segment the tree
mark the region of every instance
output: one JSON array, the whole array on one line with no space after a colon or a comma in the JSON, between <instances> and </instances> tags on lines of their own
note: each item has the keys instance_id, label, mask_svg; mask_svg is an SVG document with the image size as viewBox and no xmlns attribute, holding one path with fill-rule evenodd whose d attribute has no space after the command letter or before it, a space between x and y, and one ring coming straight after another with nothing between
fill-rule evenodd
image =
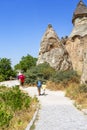
<instances>
[{"instance_id":1,"label":"tree","mask_svg":"<svg viewBox=\"0 0 87 130\"><path fill-rule=\"evenodd\" d=\"M0 58L0 76L4 78L1 79L6 80L10 79L10 76L13 76L11 77L15 76L15 72L13 70L11 66L11 62L10 59L4 58Z\"/></svg>"},{"instance_id":2,"label":"tree","mask_svg":"<svg viewBox=\"0 0 87 130\"><path fill-rule=\"evenodd\" d=\"M35 58L28 54L29 55L25 56L22 57L20 62L18 62L20 63L14 66L15 70L23 70L21 71L25 72L33 66L37 66L36 65L37 58Z\"/></svg>"}]
</instances>

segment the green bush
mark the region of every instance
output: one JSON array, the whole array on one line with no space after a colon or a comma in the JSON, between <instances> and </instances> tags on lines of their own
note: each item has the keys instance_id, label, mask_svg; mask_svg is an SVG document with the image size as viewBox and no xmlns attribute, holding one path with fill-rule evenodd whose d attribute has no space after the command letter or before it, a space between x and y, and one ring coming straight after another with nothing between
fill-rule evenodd
<instances>
[{"instance_id":1,"label":"green bush","mask_svg":"<svg viewBox=\"0 0 87 130\"><path fill-rule=\"evenodd\" d=\"M4 126L9 125L9 123L13 116L13 113L17 111L22 110L29 108L33 99L34 98L29 97L28 94L21 92L21 89L20 91L18 86L16 86L12 88L7 88L3 86L0 86L0 127Z\"/></svg>"},{"instance_id":2,"label":"green bush","mask_svg":"<svg viewBox=\"0 0 87 130\"><path fill-rule=\"evenodd\" d=\"M69 70L67 71L58 71L54 73L53 74L51 77L51 79L52 81L57 83L61 82L65 82L66 83L68 81L73 80L74 77L74 79L78 77L77 73L75 72L77 71Z\"/></svg>"},{"instance_id":3,"label":"green bush","mask_svg":"<svg viewBox=\"0 0 87 130\"><path fill-rule=\"evenodd\" d=\"M9 114L5 111L0 110L0 127L7 124L8 126L10 119L11 121L12 116L13 115Z\"/></svg>"},{"instance_id":4,"label":"green bush","mask_svg":"<svg viewBox=\"0 0 87 130\"><path fill-rule=\"evenodd\" d=\"M28 95L23 94L25 93L21 93L21 91L17 85L16 87L15 87L12 89L3 93L0 93L0 95L5 103L7 104L5 105L9 105L13 111L22 109L23 105L25 107L30 105L30 101L32 100L28 97Z\"/></svg>"},{"instance_id":5,"label":"green bush","mask_svg":"<svg viewBox=\"0 0 87 130\"><path fill-rule=\"evenodd\" d=\"M54 74L55 70L51 67L50 66L48 63L42 63L44 64L40 64L34 67L32 67L29 71L28 69L26 73L25 74L26 77L25 82L27 84L35 84L37 80L38 77L43 81L49 80L53 72Z\"/></svg>"}]
</instances>

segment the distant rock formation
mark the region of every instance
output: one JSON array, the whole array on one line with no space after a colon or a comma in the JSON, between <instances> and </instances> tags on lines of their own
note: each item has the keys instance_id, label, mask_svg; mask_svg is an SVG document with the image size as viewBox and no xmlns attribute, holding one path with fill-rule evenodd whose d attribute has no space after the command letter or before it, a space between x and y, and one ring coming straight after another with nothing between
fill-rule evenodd
<instances>
[{"instance_id":1,"label":"distant rock formation","mask_svg":"<svg viewBox=\"0 0 87 130\"><path fill-rule=\"evenodd\" d=\"M59 46L58 42L59 44L60 40L59 38L53 29L51 24L49 24L45 33L43 37L42 38L40 46L39 55L45 53L43 52L48 52L53 49L58 47Z\"/></svg>"},{"instance_id":2,"label":"distant rock formation","mask_svg":"<svg viewBox=\"0 0 87 130\"><path fill-rule=\"evenodd\" d=\"M66 37L61 39L61 41L55 32L52 27L52 25L48 25L48 27L42 39L40 46L39 54L38 58L37 65L42 63L47 62L49 63L51 67L55 68L57 70L68 70L73 68L74 70L78 71L79 74L81 74L81 83L87 83L87 6L82 2L84 1L80 0L79 3L78 3L74 13L73 12L72 24L73 22L73 27L72 31L70 35Z\"/></svg>"},{"instance_id":3,"label":"distant rock formation","mask_svg":"<svg viewBox=\"0 0 87 130\"><path fill-rule=\"evenodd\" d=\"M40 46L39 54L38 58L37 65L45 62L49 63L51 67L52 67L57 70L65 70L72 69L72 64L70 60L69 55L62 43L61 44L60 40L55 32L52 27L53 26L49 24L45 33L42 39Z\"/></svg>"}]
</instances>

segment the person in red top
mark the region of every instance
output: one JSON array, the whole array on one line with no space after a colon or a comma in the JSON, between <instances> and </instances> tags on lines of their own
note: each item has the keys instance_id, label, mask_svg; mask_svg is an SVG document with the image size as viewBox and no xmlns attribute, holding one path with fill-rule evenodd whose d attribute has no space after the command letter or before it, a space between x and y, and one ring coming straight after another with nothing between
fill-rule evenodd
<instances>
[{"instance_id":1,"label":"person in red top","mask_svg":"<svg viewBox=\"0 0 87 130\"><path fill-rule=\"evenodd\" d=\"M22 73L19 73L18 78L19 82L20 80L20 85L23 86L24 85L25 77Z\"/></svg>"}]
</instances>

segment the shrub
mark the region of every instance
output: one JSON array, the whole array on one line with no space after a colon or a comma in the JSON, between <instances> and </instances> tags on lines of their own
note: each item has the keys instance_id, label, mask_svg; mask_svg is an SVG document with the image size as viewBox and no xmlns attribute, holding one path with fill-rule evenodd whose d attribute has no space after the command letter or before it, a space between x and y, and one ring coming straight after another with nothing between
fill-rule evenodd
<instances>
[{"instance_id":1,"label":"shrub","mask_svg":"<svg viewBox=\"0 0 87 130\"><path fill-rule=\"evenodd\" d=\"M27 70L27 72L25 74L26 78L25 81L26 84L31 84L29 83L34 84L35 84L37 80L37 79L39 76L41 80L44 81L49 80L53 72L54 74L55 70L51 67L50 67L48 63L42 63L44 64L40 64L37 66L33 67L29 70Z\"/></svg>"},{"instance_id":2,"label":"shrub","mask_svg":"<svg viewBox=\"0 0 87 130\"><path fill-rule=\"evenodd\" d=\"M23 93L20 89L19 91L19 86L16 86L12 88L7 88L3 86L0 86L0 127L9 126L9 123L12 118L13 118L15 112L16 113L18 112L16 111L26 110L27 108L29 109L31 105L32 102L34 102L34 99L36 101L36 97L35 99L27 95L29 94Z\"/></svg>"},{"instance_id":3,"label":"shrub","mask_svg":"<svg viewBox=\"0 0 87 130\"><path fill-rule=\"evenodd\" d=\"M67 70L69 71L58 71L54 73L53 74L51 78L52 81L55 82L60 83L61 82L66 83L71 80L75 79L76 77L80 78L79 77L76 72L72 70ZM77 80L76 79L76 81L77 81Z\"/></svg>"},{"instance_id":4,"label":"shrub","mask_svg":"<svg viewBox=\"0 0 87 130\"><path fill-rule=\"evenodd\" d=\"M8 125L10 120L11 120L12 116L13 117L11 113L7 113L7 111L3 110L0 109L0 127L4 125Z\"/></svg>"},{"instance_id":5,"label":"shrub","mask_svg":"<svg viewBox=\"0 0 87 130\"><path fill-rule=\"evenodd\" d=\"M82 84L80 85L79 85L78 89L78 93L87 93L87 85L86 84Z\"/></svg>"},{"instance_id":6,"label":"shrub","mask_svg":"<svg viewBox=\"0 0 87 130\"><path fill-rule=\"evenodd\" d=\"M21 93L21 89L20 91L18 86L17 86L15 87L10 90L0 94L0 95L5 103L7 104L5 105L9 105L13 111L22 109L23 106L26 107L30 105L31 98L30 97L29 98L27 94Z\"/></svg>"}]
</instances>

